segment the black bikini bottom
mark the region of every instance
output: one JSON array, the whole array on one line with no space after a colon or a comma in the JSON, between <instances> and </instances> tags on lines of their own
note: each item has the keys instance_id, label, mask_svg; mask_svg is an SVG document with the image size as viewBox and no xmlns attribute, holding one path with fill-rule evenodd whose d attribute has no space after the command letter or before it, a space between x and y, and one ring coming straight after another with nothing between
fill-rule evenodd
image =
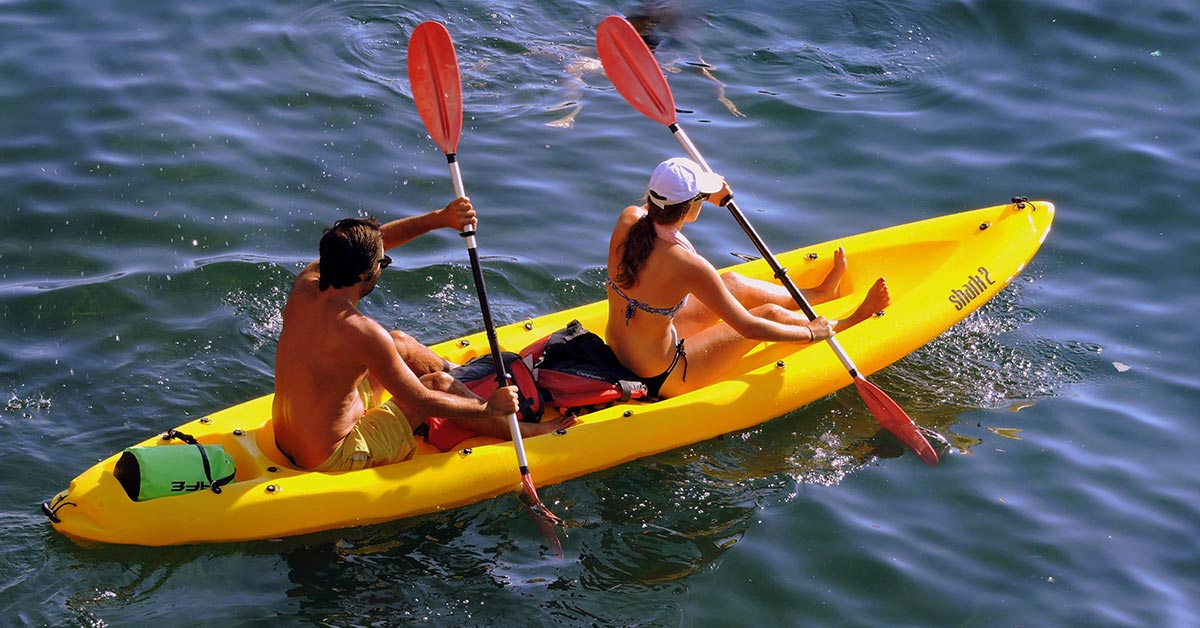
<instances>
[{"instance_id":1,"label":"black bikini bottom","mask_svg":"<svg viewBox=\"0 0 1200 628\"><path fill-rule=\"evenodd\" d=\"M686 352L684 348L684 340L681 338L676 346L676 351L672 361L665 371L656 376L644 380L648 390L648 396L652 398L658 398L662 386L672 373L682 358L683 364L682 380L686 382L687 360Z\"/></svg>"}]
</instances>

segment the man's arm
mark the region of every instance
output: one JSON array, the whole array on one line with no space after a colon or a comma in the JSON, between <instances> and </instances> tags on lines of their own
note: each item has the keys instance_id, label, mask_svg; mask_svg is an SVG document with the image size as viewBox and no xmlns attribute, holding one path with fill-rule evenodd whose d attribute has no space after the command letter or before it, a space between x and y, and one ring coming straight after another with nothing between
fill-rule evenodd
<instances>
[{"instance_id":1,"label":"man's arm","mask_svg":"<svg viewBox=\"0 0 1200 628\"><path fill-rule=\"evenodd\" d=\"M422 214L394 220L383 225L381 231L385 250L400 246L427 232L440 228L452 228L458 231L468 225L473 226L476 222L476 213L469 199L462 197L455 200L443 208Z\"/></svg>"},{"instance_id":2,"label":"man's arm","mask_svg":"<svg viewBox=\"0 0 1200 628\"><path fill-rule=\"evenodd\" d=\"M381 326L364 316L357 325L355 345L346 349L358 352L369 372L373 374L393 396L393 400L407 416L439 416L449 419L491 419L502 418L516 411L517 405L515 389L497 405L493 404L499 398L495 395L487 400L458 396L426 388L407 365L401 360L389 335Z\"/></svg>"}]
</instances>

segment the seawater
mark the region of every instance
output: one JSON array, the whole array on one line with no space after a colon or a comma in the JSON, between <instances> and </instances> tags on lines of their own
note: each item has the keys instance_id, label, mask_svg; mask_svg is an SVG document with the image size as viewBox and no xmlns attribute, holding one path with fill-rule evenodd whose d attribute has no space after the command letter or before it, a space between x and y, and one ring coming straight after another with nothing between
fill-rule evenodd
<instances>
[{"instance_id":1,"label":"seawater","mask_svg":"<svg viewBox=\"0 0 1200 628\"><path fill-rule=\"evenodd\" d=\"M978 313L872 379L915 417L948 435L956 451L935 470L873 444L874 420L848 389L762 426L543 489L553 509L574 521L562 560L551 557L515 498L502 497L434 516L269 542L159 549L79 546L50 529L38 506L98 458L186 420L269 392L280 308L299 266L313 258L321 228L346 215L402 216L443 206L451 194L443 156L426 134L408 93L405 46L416 23L440 19L454 35L463 74L466 117L459 156L468 192L481 210L480 242L494 314L504 323L602 298L604 243L617 210L640 197L652 165L681 151L665 129L637 114L617 95L594 61L594 28L605 15L641 9L635 3L375 2L15 2L0 10L0 363L0 573L0 613L17 625L393 625L406 623L588 625L1199 625L1196 452L1198 243L1195 206L1200 156L1199 6L1180 0L1135 4L1107 1L687 2L659 51L688 133L735 188L741 205L775 250L1027 196L1055 201L1060 213L1047 244L1017 281ZM463 245L453 233L434 233L405 246L366 311L431 343L480 328ZM688 234L705 255L727 263L754 249L722 212L710 212Z\"/></svg>"}]
</instances>

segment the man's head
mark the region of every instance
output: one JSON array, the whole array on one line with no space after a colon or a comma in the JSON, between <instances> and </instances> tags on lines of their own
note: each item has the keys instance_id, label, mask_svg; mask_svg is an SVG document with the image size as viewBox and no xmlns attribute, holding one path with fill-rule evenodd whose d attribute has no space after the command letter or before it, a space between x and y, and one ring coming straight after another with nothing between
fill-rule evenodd
<instances>
[{"instance_id":1,"label":"man's head","mask_svg":"<svg viewBox=\"0 0 1200 628\"><path fill-rule=\"evenodd\" d=\"M351 286L361 281L372 281L378 278L384 256L379 222L373 218L349 218L337 221L321 238L319 267L320 275L319 287L323 292L328 286L337 289Z\"/></svg>"}]
</instances>

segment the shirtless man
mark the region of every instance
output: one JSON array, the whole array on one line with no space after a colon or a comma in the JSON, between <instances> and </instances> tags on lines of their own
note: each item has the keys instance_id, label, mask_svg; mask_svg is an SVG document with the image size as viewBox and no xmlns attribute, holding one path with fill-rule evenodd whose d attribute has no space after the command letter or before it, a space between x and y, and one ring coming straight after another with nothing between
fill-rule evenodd
<instances>
[{"instance_id":1,"label":"shirtless man","mask_svg":"<svg viewBox=\"0 0 1200 628\"><path fill-rule=\"evenodd\" d=\"M358 302L375 288L383 271L392 261L384 252L440 227L459 229L475 223L475 212L468 198L460 198L441 209L379 225L374 219L346 219L338 221L320 240L320 259L309 263L297 277L283 311L283 326L276 355L276 385L272 413L277 446L297 467L319 471L352 470L402 461L410 457L416 446L413 430L431 417L440 416L480 435L509 439L507 416L518 410L516 387L500 387L484 401L446 373L446 362L416 340L400 331L389 331L357 309ZM533 436L564 427L557 422L521 424L522 436ZM378 402L385 390L393 395L386 403Z\"/></svg>"}]
</instances>

